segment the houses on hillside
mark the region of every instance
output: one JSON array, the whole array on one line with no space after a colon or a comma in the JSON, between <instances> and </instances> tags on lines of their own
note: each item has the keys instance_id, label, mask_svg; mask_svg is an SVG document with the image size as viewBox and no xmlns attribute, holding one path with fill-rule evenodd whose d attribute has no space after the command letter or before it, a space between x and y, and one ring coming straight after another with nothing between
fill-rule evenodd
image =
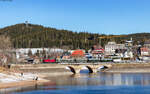
<instances>
[{"instance_id":1,"label":"houses on hillside","mask_svg":"<svg viewBox=\"0 0 150 94\"><path fill-rule=\"evenodd\" d=\"M102 57L102 56L104 53L104 48L103 48L99 45L95 45L92 47L93 48L89 50L92 55L94 58L98 58Z\"/></svg>"},{"instance_id":2,"label":"houses on hillside","mask_svg":"<svg viewBox=\"0 0 150 94\"><path fill-rule=\"evenodd\" d=\"M131 39L127 41L126 40L124 44L117 44L117 43L113 41L109 42L103 47L100 45L93 45L93 47L87 51L83 50L85 49L68 50L67 51L62 49L56 48L24 48L16 49L16 57L17 59L28 58L33 58L37 60L39 63L39 57L42 58L50 58L55 56L55 58L60 59L70 59L77 58L84 59L88 59L88 60L92 58L93 59L97 59L102 61L103 60L111 60L111 59L118 62L118 61L120 62L122 60L143 60L150 61L150 40L147 40L144 44L143 46L137 45L133 45L133 42L131 37ZM44 54L46 56L42 57L44 56L40 56ZM57 55L55 54L56 52L57 54ZM60 53L62 54L59 54Z\"/></svg>"},{"instance_id":3,"label":"houses on hillside","mask_svg":"<svg viewBox=\"0 0 150 94\"><path fill-rule=\"evenodd\" d=\"M125 44L116 44L116 42L107 42L109 43L105 45L105 55L115 55L117 51L117 53L123 52L123 50L127 49L125 46Z\"/></svg>"}]
</instances>

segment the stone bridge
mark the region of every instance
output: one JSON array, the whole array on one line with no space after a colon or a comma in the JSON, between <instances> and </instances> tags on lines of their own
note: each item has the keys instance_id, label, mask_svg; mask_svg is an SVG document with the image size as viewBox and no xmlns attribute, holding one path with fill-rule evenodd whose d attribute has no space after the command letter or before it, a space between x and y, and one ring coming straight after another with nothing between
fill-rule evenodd
<instances>
[{"instance_id":1,"label":"stone bridge","mask_svg":"<svg viewBox=\"0 0 150 94\"><path fill-rule=\"evenodd\" d=\"M99 71L102 67L103 69L112 67L112 64L108 64L104 63L106 64L64 64L62 65L66 67L66 69L68 69L75 74L81 73L79 72L84 68L88 69L89 71L89 73L94 73L98 72L98 69Z\"/></svg>"},{"instance_id":2,"label":"stone bridge","mask_svg":"<svg viewBox=\"0 0 150 94\"><path fill-rule=\"evenodd\" d=\"M130 71L135 72L139 71L137 72L143 72L143 70L146 71L146 72L150 72L150 70L147 69L150 69L150 62L146 63L136 63L132 62L128 63L111 63L107 62L109 63L65 63L49 64L14 64L8 65L8 68L15 70L20 70L25 72L42 73L47 73L45 72L52 73L66 73L69 71L64 68L70 69L69 70L74 73L79 73L80 71L81 70L86 67L86 69L88 69L90 73L94 73L98 71L102 68L111 68L113 71L113 69L117 69L117 72L119 69L119 72L120 72L119 68L120 69L125 69L121 71L124 72L128 72ZM140 70L141 68L142 70ZM132 70L133 69L135 70Z\"/></svg>"}]
</instances>

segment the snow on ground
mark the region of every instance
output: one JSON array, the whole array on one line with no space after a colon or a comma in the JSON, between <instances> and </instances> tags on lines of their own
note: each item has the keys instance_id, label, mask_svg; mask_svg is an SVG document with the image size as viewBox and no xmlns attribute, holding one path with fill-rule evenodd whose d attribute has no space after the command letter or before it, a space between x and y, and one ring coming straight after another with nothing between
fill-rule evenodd
<instances>
[{"instance_id":1,"label":"snow on ground","mask_svg":"<svg viewBox=\"0 0 150 94\"><path fill-rule=\"evenodd\" d=\"M37 77L39 77L37 75L29 73L23 73L23 75L20 73L8 73L10 74L4 73L0 73L0 83L4 83L17 82L25 80L33 80Z\"/></svg>"}]
</instances>

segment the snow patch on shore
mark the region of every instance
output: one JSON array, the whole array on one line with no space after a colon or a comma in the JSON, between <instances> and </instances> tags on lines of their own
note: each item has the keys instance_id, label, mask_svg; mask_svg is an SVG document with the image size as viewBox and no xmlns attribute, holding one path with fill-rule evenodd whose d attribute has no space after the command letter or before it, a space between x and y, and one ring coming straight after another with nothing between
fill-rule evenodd
<instances>
[{"instance_id":1,"label":"snow patch on shore","mask_svg":"<svg viewBox=\"0 0 150 94\"><path fill-rule=\"evenodd\" d=\"M25 74L17 73L8 73L10 74L4 73L0 73L0 83L6 83L17 82L27 80L33 80L37 77L39 77L37 75L29 73L23 73ZM40 80L39 78L38 80Z\"/></svg>"}]
</instances>

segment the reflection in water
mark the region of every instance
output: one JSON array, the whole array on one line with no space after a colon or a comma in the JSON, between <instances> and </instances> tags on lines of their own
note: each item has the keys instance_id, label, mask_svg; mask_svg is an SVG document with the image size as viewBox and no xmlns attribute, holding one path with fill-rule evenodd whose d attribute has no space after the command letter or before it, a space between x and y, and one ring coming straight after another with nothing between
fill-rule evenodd
<instances>
[{"instance_id":1,"label":"reflection in water","mask_svg":"<svg viewBox=\"0 0 150 94\"><path fill-rule=\"evenodd\" d=\"M43 86L37 85L33 86L23 87L12 88L0 89L0 94L8 94L14 92L25 92L35 90L43 90L41 87ZM56 86L56 84L49 82L47 83L42 84L45 86ZM49 90L55 90L58 88L53 87L51 88L45 88L46 91L46 89Z\"/></svg>"},{"instance_id":2,"label":"reflection in water","mask_svg":"<svg viewBox=\"0 0 150 94\"><path fill-rule=\"evenodd\" d=\"M49 77L46 79L49 79L54 82L52 83L48 83L42 86L37 86L26 88L16 88L14 94L17 92L25 92L30 91L28 92L35 91L42 91L40 90L49 91L56 91L69 89L72 90L76 88L77 89L82 89L83 87L87 89L91 89L91 87L96 88L98 88L98 90L103 88L108 89L108 86L109 87L113 88L114 87L130 86L134 87L139 86L149 86L150 84L150 74L143 74L141 73L137 74L133 74L123 73L125 74L117 73L100 73L94 74L80 73L82 74L74 75L56 76ZM2 89L4 90L0 90L0 94L5 92L5 94L12 93L12 90L10 89ZM107 88L105 88L106 86ZM29 94L31 94L30 92ZM35 92L34 94L36 94Z\"/></svg>"},{"instance_id":3,"label":"reflection in water","mask_svg":"<svg viewBox=\"0 0 150 94\"><path fill-rule=\"evenodd\" d=\"M18 92L23 92L35 90L38 90L37 86L31 86L27 87L23 87L13 88L4 89L0 89L0 94L7 94L13 92L13 91Z\"/></svg>"},{"instance_id":4,"label":"reflection in water","mask_svg":"<svg viewBox=\"0 0 150 94\"><path fill-rule=\"evenodd\" d=\"M54 77L48 78L54 81L55 83L56 81L56 85L85 85L83 86L90 85L100 85L113 86L128 85L126 86L139 85L150 85L150 74L128 74L112 73L102 73L98 74L80 74L68 76L62 76L59 78L58 76L56 80L56 77Z\"/></svg>"}]
</instances>

